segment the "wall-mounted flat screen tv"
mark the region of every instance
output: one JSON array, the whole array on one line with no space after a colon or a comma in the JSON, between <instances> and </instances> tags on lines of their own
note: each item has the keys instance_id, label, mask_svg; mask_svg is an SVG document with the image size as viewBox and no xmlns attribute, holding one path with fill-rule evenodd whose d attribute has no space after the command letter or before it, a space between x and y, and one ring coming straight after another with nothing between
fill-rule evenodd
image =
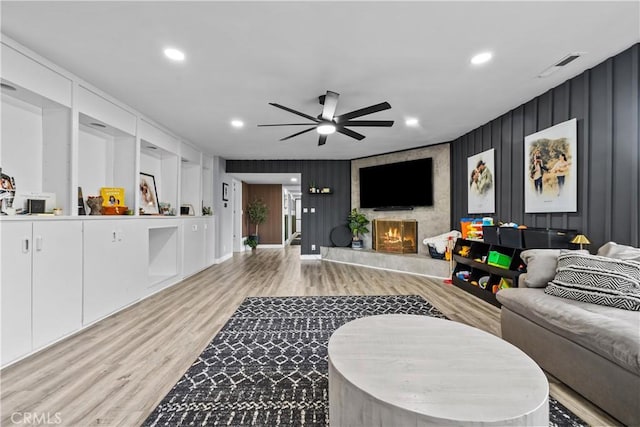
<instances>
[{"instance_id":1,"label":"wall-mounted flat screen tv","mask_svg":"<svg viewBox=\"0 0 640 427\"><path fill-rule=\"evenodd\" d=\"M396 209L426 206L433 206L433 181L432 158L425 158L416 160L359 168L360 198L360 208Z\"/></svg>"}]
</instances>

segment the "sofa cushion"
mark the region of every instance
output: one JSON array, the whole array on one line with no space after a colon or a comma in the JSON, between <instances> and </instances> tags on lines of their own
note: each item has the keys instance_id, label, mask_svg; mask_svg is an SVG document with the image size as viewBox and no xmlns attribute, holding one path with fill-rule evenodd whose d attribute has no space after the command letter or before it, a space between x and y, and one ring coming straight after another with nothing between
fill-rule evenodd
<instances>
[{"instance_id":1,"label":"sofa cushion","mask_svg":"<svg viewBox=\"0 0 640 427\"><path fill-rule=\"evenodd\" d=\"M537 324L596 353L618 365L640 376L640 312L623 310L600 305L562 298L547 294L543 289L513 288L500 290L497 294L497 298L502 305Z\"/></svg>"},{"instance_id":2,"label":"sofa cushion","mask_svg":"<svg viewBox=\"0 0 640 427\"><path fill-rule=\"evenodd\" d=\"M523 277L523 287L537 288L546 287L554 278L556 274L557 262L559 255L567 253L579 253L588 254L588 250L581 250L571 251L564 249L529 249L521 252L520 257L527 266L527 273Z\"/></svg>"},{"instance_id":3,"label":"sofa cushion","mask_svg":"<svg viewBox=\"0 0 640 427\"><path fill-rule=\"evenodd\" d=\"M560 254L560 249L530 249L522 252L520 257L527 266L527 273L524 282L525 286L531 288L537 288L546 287L549 282L555 277L557 265L557 260Z\"/></svg>"},{"instance_id":4,"label":"sofa cushion","mask_svg":"<svg viewBox=\"0 0 640 427\"><path fill-rule=\"evenodd\" d=\"M631 246L621 245L614 242L608 242L598 249L597 255L602 256L619 259L628 260L640 261L640 248L636 248Z\"/></svg>"},{"instance_id":5,"label":"sofa cushion","mask_svg":"<svg viewBox=\"0 0 640 427\"><path fill-rule=\"evenodd\" d=\"M556 276L546 289L546 292L552 295L586 302L610 306L627 310L640 311L640 262L622 260L592 255L573 253L559 255Z\"/></svg>"}]
</instances>

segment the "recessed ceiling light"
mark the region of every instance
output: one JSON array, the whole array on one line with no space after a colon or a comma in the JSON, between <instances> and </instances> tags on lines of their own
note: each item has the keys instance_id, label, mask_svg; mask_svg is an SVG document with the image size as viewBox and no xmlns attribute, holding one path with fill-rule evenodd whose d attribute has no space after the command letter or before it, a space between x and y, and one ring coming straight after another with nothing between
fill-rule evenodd
<instances>
[{"instance_id":1,"label":"recessed ceiling light","mask_svg":"<svg viewBox=\"0 0 640 427\"><path fill-rule=\"evenodd\" d=\"M485 63L492 59L492 53L490 52L483 52L476 55L471 58L471 63L475 65L477 65Z\"/></svg>"},{"instance_id":2,"label":"recessed ceiling light","mask_svg":"<svg viewBox=\"0 0 640 427\"><path fill-rule=\"evenodd\" d=\"M102 128L106 128L106 125L105 125L101 123L95 122L90 123L91 126Z\"/></svg>"},{"instance_id":3,"label":"recessed ceiling light","mask_svg":"<svg viewBox=\"0 0 640 427\"><path fill-rule=\"evenodd\" d=\"M336 130L336 128L334 124L330 123L327 122L322 124L317 127L317 132L322 135L326 135L333 134Z\"/></svg>"},{"instance_id":4,"label":"recessed ceiling light","mask_svg":"<svg viewBox=\"0 0 640 427\"><path fill-rule=\"evenodd\" d=\"M165 56L166 56L170 59L176 61L182 61L186 58L183 52L177 49L173 48L166 48L164 51Z\"/></svg>"},{"instance_id":5,"label":"recessed ceiling light","mask_svg":"<svg viewBox=\"0 0 640 427\"><path fill-rule=\"evenodd\" d=\"M231 122L231 125L236 128L241 128L244 126L244 122L241 120L237 119L233 119Z\"/></svg>"},{"instance_id":6,"label":"recessed ceiling light","mask_svg":"<svg viewBox=\"0 0 640 427\"><path fill-rule=\"evenodd\" d=\"M411 127L413 127L418 126L419 122L417 118L410 117L405 119L405 125Z\"/></svg>"},{"instance_id":7,"label":"recessed ceiling light","mask_svg":"<svg viewBox=\"0 0 640 427\"><path fill-rule=\"evenodd\" d=\"M289 180L292 182L297 182L298 181L297 178L293 177Z\"/></svg>"},{"instance_id":8,"label":"recessed ceiling light","mask_svg":"<svg viewBox=\"0 0 640 427\"><path fill-rule=\"evenodd\" d=\"M8 84L4 83L0 83L0 85L2 89L6 89L12 91L16 91L16 88Z\"/></svg>"}]
</instances>

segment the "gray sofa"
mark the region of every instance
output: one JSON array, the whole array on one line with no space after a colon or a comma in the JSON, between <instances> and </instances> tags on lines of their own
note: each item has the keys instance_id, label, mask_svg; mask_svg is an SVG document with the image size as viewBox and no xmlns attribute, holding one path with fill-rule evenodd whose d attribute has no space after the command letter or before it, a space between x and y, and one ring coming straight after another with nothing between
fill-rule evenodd
<instances>
[{"instance_id":1,"label":"gray sofa","mask_svg":"<svg viewBox=\"0 0 640 427\"><path fill-rule=\"evenodd\" d=\"M501 326L503 339L517 346L531 357L545 370L626 425L640 426L640 311L632 311L559 297L545 293L544 277L554 273L555 268L536 278L537 283L531 283L525 275L521 275L518 288L504 289L498 292L497 297L501 304ZM609 244L600 249L599 255L614 257L616 250L624 249L624 259L634 259L632 248ZM537 274L531 268L538 264L540 269L550 269L549 258L555 252L545 252L546 261L542 264L532 262L528 266L528 275Z\"/></svg>"}]
</instances>

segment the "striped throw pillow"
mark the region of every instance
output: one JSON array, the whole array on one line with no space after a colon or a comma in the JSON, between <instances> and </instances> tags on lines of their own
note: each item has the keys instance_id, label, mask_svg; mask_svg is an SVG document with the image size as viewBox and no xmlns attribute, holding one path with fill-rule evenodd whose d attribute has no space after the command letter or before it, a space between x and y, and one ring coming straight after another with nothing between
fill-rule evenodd
<instances>
[{"instance_id":1,"label":"striped throw pillow","mask_svg":"<svg viewBox=\"0 0 640 427\"><path fill-rule=\"evenodd\" d=\"M547 294L584 302L610 306L627 310L640 311L640 262L628 260L622 260L587 254L567 253L559 256L556 274L545 290Z\"/></svg>"}]
</instances>

